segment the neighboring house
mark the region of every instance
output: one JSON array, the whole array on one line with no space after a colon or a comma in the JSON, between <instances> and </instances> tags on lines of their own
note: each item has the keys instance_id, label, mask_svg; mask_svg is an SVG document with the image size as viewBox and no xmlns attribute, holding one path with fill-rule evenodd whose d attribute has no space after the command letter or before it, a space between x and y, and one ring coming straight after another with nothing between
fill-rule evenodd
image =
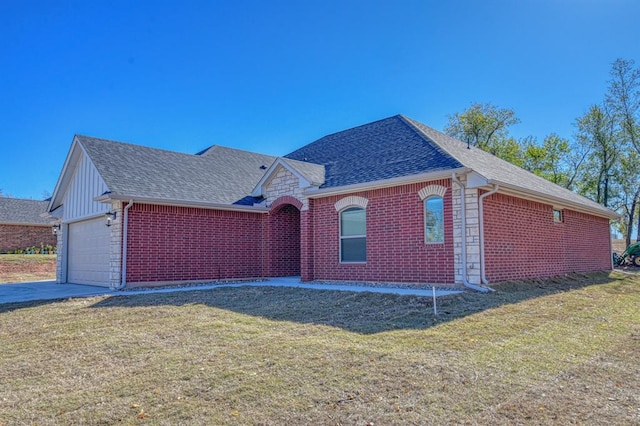
<instances>
[{"instance_id":1,"label":"neighboring house","mask_svg":"<svg viewBox=\"0 0 640 426\"><path fill-rule=\"evenodd\" d=\"M48 209L63 227L58 235L58 281L110 286L116 288L191 282L279 276L301 276L302 281L350 281L452 285L465 285L482 291L489 282L611 269L609 221L617 215L600 205L413 120L399 115L326 136L285 156L276 158L215 145L195 156L83 136L75 136Z\"/></svg>"},{"instance_id":2,"label":"neighboring house","mask_svg":"<svg viewBox=\"0 0 640 426\"><path fill-rule=\"evenodd\" d=\"M50 201L41 201L26 199L20 199L4 197L0 197L0 253L33 247L41 248L41 246L56 245L56 237L53 235L50 221L41 216L46 212Z\"/></svg>"}]
</instances>

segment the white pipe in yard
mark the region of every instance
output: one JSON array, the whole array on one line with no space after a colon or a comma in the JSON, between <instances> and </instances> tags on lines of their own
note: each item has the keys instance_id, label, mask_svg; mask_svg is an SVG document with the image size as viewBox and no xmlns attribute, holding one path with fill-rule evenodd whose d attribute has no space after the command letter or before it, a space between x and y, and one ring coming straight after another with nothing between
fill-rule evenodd
<instances>
[{"instance_id":1,"label":"white pipe in yard","mask_svg":"<svg viewBox=\"0 0 640 426\"><path fill-rule=\"evenodd\" d=\"M438 315L437 311L436 300L436 291L435 286L432 286L433 302L434 317Z\"/></svg>"},{"instance_id":2,"label":"white pipe in yard","mask_svg":"<svg viewBox=\"0 0 640 426\"><path fill-rule=\"evenodd\" d=\"M485 260L484 237L484 220L483 203L483 199L499 191L499 184L495 184L492 190L483 194L479 198L479 240L481 279L482 284L487 285L489 284L485 271Z\"/></svg>"}]
</instances>

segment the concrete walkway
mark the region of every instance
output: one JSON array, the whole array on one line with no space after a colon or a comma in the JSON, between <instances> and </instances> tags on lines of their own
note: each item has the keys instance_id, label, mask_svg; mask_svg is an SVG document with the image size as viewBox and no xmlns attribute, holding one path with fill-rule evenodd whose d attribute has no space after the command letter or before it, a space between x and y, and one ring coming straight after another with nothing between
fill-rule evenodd
<instances>
[{"instance_id":1,"label":"concrete walkway","mask_svg":"<svg viewBox=\"0 0 640 426\"><path fill-rule=\"evenodd\" d=\"M0 304L7 303L87 297L103 295L131 295L205 290L226 287L234 288L247 286L262 287L290 287L319 290L332 290L356 292L368 292L403 295L411 295L425 297L433 297L433 290L386 287L378 287L330 284L301 283L299 277L268 278L266 281L203 285L152 289L118 291L103 287L73 284L58 284L53 281L46 281L0 285ZM460 290L449 290L436 288L436 297L460 292Z\"/></svg>"}]
</instances>

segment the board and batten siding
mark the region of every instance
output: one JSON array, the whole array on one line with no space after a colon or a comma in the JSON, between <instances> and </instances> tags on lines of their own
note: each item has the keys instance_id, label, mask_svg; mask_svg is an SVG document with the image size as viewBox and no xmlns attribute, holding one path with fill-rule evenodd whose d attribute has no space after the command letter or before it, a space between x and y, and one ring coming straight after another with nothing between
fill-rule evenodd
<instances>
[{"instance_id":1,"label":"board and batten siding","mask_svg":"<svg viewBox=\"0 0 640 426\"><path fill-rule=\"evenodd\" d=\"M86 155L82 155L79 159L72 178L64 197L64 221L71 221L79 219L86 218L102 213L108 212L110 208L110 204L101 203L94 200L94 198L104 194L108 189L104 181L93 164Z\"/></svg>"}]
</instances>

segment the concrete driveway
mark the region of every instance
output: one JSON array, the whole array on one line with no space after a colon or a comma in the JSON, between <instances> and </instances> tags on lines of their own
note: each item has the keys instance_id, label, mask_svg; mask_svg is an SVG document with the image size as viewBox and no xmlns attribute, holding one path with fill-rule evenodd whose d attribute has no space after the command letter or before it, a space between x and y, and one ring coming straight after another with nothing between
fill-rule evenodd
<instances>
[{"instance_id":1,"label":"concrete driveway","mask_svg":"<svg viewBox=\"0 0 640 426\"><path fill-rule=\"evenodd\" d=\"M119 292L103 287L73 284L58 284L54 281L40 281L36 282L32 282L0 285L0 303L7 303L44 300L62 299L78 297L85 297L108 294L116 294Z\"/></svg>"},{"instance_id":2,"label":"concrete driveway","mask_svg":"<svg viewBox=\"0 0 640 426\"><path fill-rule=\"evenodd\" d=\"M301 283L299 277L283 277L281 278L271 278L264 281L223 284L215 284L151 289L118 291L103 287L73 284L58 284L54 281L46 281L0 285L0 304L7 303L87 297L103 295L128 295L203 290L225 287L240 287L247 286L270 287L290 287L320 290L326 290L360 292L369 292L427 297L433 297L433 289L423 289L384 287L358 286L350 285ZM435 288L436 296L459 293L459 290Z\"/></svg>"}]
</instances>

